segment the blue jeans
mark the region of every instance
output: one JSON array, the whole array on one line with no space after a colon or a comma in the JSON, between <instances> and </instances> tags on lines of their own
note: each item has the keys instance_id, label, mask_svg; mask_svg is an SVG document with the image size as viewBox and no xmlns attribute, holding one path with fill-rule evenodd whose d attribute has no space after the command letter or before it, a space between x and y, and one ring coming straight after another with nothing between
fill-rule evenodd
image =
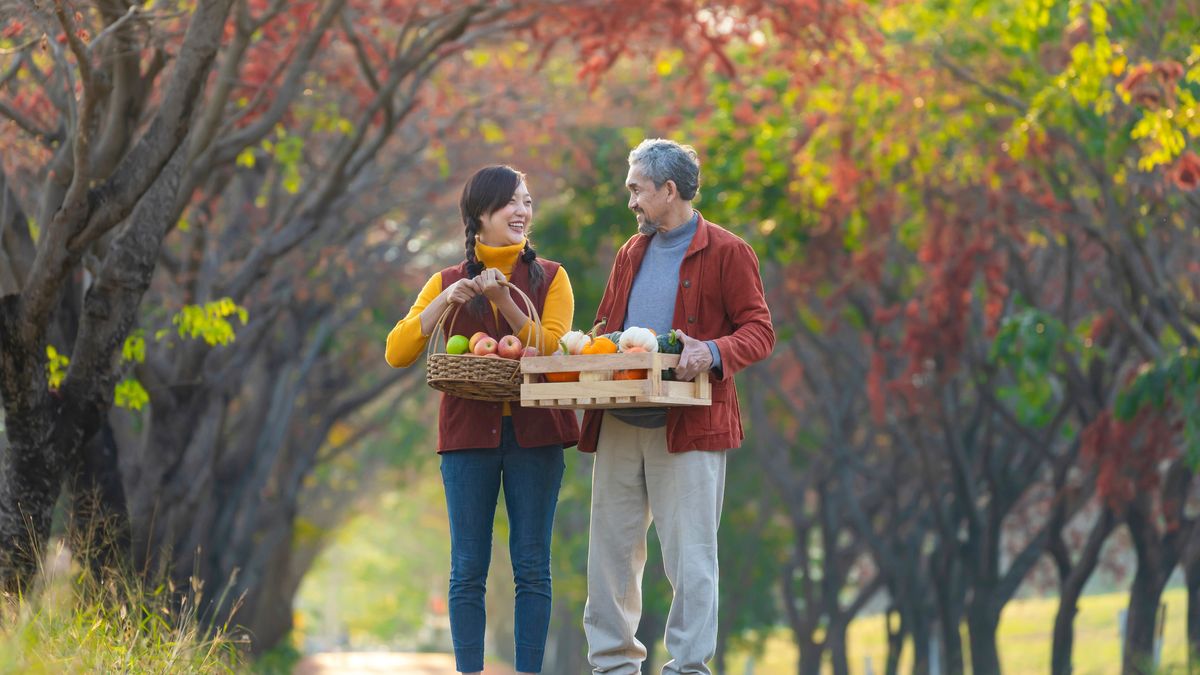
<instances>
[{"instance_id":1,"label":"blue jeans","mask_svg":"<svg viewBox=\"0 0 1200 675\"><path fill-rule=\"evenodd\" d=\"M461 672L481 672L484 663L485 587L491 556L493 524L500 486L503 486L510 527L510 549L516 590L515 615L516 669L521 672L540 672L549 623L552 597L550 551L553 520L565 464L562 445L522 448L517 442L510 417L503 417L500 447L449 451L441 454L441 469L447 502L451 540L451 568L449 590L449 611L457 668Z\"/></svg>"}]
</instances>

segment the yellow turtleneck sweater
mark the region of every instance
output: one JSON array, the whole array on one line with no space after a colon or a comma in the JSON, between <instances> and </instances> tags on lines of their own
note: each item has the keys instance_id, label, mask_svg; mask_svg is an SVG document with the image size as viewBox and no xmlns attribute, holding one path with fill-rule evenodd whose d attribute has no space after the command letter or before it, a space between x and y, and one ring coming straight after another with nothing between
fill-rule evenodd
<instances>
[{"instance_id":1,"label":"yellow turtleneck sweater","mask_svg":"<svg viewBox=\"0 0 1200 675\"><path fill-rule=\"evenodd\" d=\"M394 367L407 367L413 364L425 350L430 336L422 333L420 314L443 291L440 272L432 275L405 317L398 322L388 335L386 345L386 361ZM565 268L561 266L549 284L542 314L542 354L552 354L557 347L559 338L571 329L574 308L573 291ZM494 247L477 242L475 248L477 259L487 267L499 269L508 278L525 244L524 241L510 246ZM533 321L527 321L515 335L525 344L530 344L533 330ZM499 326L506 327L508 322L500 316L495 305L490 304ZM527 311L522 302L518 302L521 312ZM505 415L510 410L505 403Z\"/></svg>"}]
</instances>

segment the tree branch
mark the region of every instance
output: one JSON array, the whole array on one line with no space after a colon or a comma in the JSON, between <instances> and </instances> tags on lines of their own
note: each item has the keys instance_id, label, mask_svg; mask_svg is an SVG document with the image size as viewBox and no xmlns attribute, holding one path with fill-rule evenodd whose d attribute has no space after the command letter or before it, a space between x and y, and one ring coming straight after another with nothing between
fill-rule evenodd
<instances>
[{"instance_id":1,"label":"tree branch","mask_svg":"<svg viewBox=\"0 0 1200 675\"><path fill-rule=\"evenodd\" d=\"M91 202L95 206L90 212L85 225L68 243L72 252L80 251L126 217L136 202L149 188L181 142L187 135L213 60L219 48L225 22L232 0L209 0L197 5L176 61L177 65L158 112L147 131L130 152L124 157L111 178L93 192Z\"/></svg>"}]
</instances>

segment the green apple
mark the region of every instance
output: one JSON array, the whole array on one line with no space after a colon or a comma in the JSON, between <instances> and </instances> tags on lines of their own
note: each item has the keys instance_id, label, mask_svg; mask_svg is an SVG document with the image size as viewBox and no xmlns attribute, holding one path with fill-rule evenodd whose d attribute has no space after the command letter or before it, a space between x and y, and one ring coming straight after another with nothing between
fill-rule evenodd
<instances>
[{"instance_id":1,"label":"green apple","mask_svg":"<svg viewBox=\"0 0 1200 675\"><path fill-rule=\"evenodd\" d=\"M467 337L462 335L454 335L447 341L447 353L454 355L458 355L466 353L469 347L469 341Z\"/></svg>"}]
</instances>

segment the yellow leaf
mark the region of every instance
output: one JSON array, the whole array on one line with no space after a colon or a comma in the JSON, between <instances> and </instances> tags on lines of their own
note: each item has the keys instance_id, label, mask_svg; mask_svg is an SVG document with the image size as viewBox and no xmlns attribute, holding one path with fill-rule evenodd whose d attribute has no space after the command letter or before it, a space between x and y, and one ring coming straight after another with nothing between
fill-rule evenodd
<instances>
[{"instance_id":1,"label":"yellow leaf","mask_svg":"<svg viewBox=\"0 0 1200 675\"><path fill-rule=\"evenodd\" d=\"M490 120L484 120L480 125L480 130L483 135L485 142L492 145L503 143L506 137L502 128L494 122Z\"/></svg>"},{"instance_id":2,"label":"yellow leaf","mask_svg":"<svg viewBox=\"0 0 1200 675\"><path fill-rule=\"evenodd\" d=\"M1127 58L1122 53L1112 60L1111 65L1110 63L1112 76L1120 76L1124 71L1127 65Z\"/></svg>"},{"instance_id":3,"label":"yellow leaf","mask_svg":"<svg viewBox=\"0 0 1200 675\"><path fill-rule=\"evenodd\" d=\"M238 154L236 161L236 165L240 167L251 168L255 167L255 156L253 148L246 148Z\"/></svg>"}]
</instances>

